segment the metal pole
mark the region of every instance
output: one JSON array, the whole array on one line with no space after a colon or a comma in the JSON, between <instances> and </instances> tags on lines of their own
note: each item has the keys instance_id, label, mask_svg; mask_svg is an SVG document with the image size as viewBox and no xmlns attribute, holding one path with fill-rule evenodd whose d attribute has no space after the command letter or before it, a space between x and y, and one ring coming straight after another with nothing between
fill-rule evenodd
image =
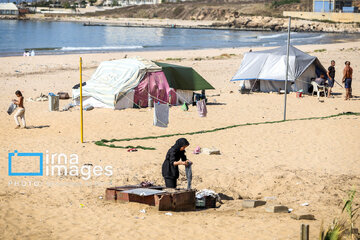
<instances>
[{"instance_id":1,"label":"metal pole","mask_svg":"<svg viewBox=\"0 0 360 240\"><path fill-rule=\"evenodd\" d=\"M307 224L302 224L301 227L301 231L300 240L309 240L309 225Z\"/></svg>"},{"instance_id":2,"label":"metal pole","mask_svg":"<svg viewBox=\"0 0 360 240\"><path fill-rule=\"evenodd\" d=\"M289 58L290 40L290 35L291 21L291 17L289 17L288 33L287 48L286 66L286 70L285 87L285 91L284 108L284 122L286 119L286 114L287 96L287 88L288 78L289 62Z\"/></svg>"},{"instance_id":3,"label":"metal pole","mask_svg":"<svg viewBox=\"0 0 360 240\"><path fill-rule=\"evenodd\" d=\"M83 143L83 109L82 92L82 59L80 56L80 110L81 126L81 143Z\"/></svg>"}]
</instances>

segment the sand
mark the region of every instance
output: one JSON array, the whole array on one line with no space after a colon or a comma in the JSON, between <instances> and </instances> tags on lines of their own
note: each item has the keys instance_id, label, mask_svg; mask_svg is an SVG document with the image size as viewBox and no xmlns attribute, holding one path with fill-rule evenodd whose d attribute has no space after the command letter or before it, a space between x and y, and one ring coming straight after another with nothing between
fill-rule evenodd
<instances>
[{"instance_id":1,"label":"sand","mask_svg":"<svg viewBox=\"0 0 360 240\"><path fill-rule=\"evenodd\" d=\"M190 143L188 157L193 163L193 187L197 189L211 189L226 196L219 208L193 212L175 212L171 217L148 206L132 203L114 203L103 200L106 187L140 183L145 179L163 185L160 168L168 148L176 141L176 137L130 143L156 147L154 151L141 151L129 153L125 150L96 146L93 142L102 139L137 137L203 130L243 123L279 120L283 119L283 108L284 96L273 93L257 93L246 95L238 94L238 84L229 82L241 63L243 53L250 49L214 49L179 51L137 52L27 57L0 57L0 84L2 91L0 97L0 143L2 160L0 166L0 239L224 239L299 239L301 222L310 224L310 238L316 239L322 220L327 227L339 215L348 190L360 187L360 131L359 116L344 116L323 120L294 121L282 123L242 127L206 134L186 136ZM80 113L78 108L65 112L48 112L48 102L25 102L27 123L30 128L16 130L13 116L8 116L6 110L17 89L21 89L26 99L50 92L66 91L70 93L73 85L79 82L78 62L81 55L84 63L84 80L88 80L101 61L121 58L126 54L156 60L182 57L182 61L166 61L193 67L217 89L206 92L209 96L208 114L207 118L200 118L193 106L185 113L178 107L171 107L169 128L163 129L152 126L153 111L146 109L129 109L118 111L107 109L97 109L84 113L84 144L80 144ZM359 42L338 44L298 46L300 49L318 57L327 68L330 60L335 59L338 81L345 60L351 61L354 69L353 92L354 98L350 101L344 101L344 89L334 86L335 97L319 102L316 97L306 96L300 99L293 94L288 95L287 117L291 119L335 114L349 111L360 112L360 59ZM113 167L113 176L93 176L88 180L72 176L56 176L28 177L8 176L8 153L12 151L74 154L79 155L79 167L88 164ZM316 221L299 221L292 219L288 213L266 213L264 207L253 209L242 209L242 199L263 199L273 197L272 203L282 204L297 211L306 211L315 215ZM219 148L222 154L218 156L196 155L191 153L196 146ZM184 170L181 166L180 186L186 187ZM60 100L60 109L71 101ZM326 49L326 52L313 52L318 49ZM236 54L231 56L218 57L222 54ZM304 202L309 203L308 207L300 206ZM140 213L143 208L147 213Z\"/></svg>"}]
</instances>

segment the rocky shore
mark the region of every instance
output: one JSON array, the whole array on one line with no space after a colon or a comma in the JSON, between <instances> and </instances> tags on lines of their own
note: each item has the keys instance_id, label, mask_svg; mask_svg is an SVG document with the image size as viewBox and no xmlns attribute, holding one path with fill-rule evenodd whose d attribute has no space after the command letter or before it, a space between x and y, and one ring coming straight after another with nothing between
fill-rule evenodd
<instances>
[{"instance_id":1,"label":"rocky shore","mask_svg":"<svg viewBox=\"0 0 360 240\"><path fill-rule=\"evenodd\" d=\"M262 16L230 16L228 21L221 22L217 22L212 25L215 27L226 27L236 29L253 29L275 31L285 31L288 27L288 18L260 17ZM323 32L346 33L360 33L360 24L358 23L344 24L346 23L331 23L327 22L313 21L297 19L292 19L291 30L297 32Z\"/></svg>"},{"instance_id":2,"label":"rocky shore","mask_svg":"<svg viewBox=\"0 0 360 240\"><path fill-rule=\"evenodd\" d=\"M283 18L256 16L243 16L232 14L226 17L224 21L198 20L203 18L199 15L197 20L166 19L127 18L121 18L102 16L87 16L79 15L33 14L17 18L11 17L6 19L32 20L51 21L64 21L81 22L89 26L94 25L128 27L153 27L176 28L221 29L271 31L283 31L288 29L288 18ZM291 31L296 32L318 32L341 33L360 33L360 23L336 23L296 19L292 19Z\"/></svg>"}]
</instances>

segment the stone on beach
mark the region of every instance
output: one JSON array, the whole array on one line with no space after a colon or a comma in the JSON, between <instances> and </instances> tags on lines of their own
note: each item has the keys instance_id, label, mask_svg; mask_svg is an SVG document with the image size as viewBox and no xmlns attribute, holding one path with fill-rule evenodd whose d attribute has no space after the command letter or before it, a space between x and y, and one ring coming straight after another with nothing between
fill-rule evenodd
<instances>
[{"instance_id":1,"label":"stone on beach","mask_svg":"<svg viewBox=\"0 0 360 240\"><path fill-rule=\"evenodd\" d=\"M291 213L290 217L293 219L298 220L315 220L315 218L313 214L305 213Z\"/></svg>"},{"instance_id":2,"label":"stone on beach","mask_svg":"<svg viewBox=\"0 0 360 240\"><path fill-rule=\"evenodd\" d=\"M266 203L266 201L258 200L244 200L242 203L242 207L245 208L255 208L259 206L265 205Z\"/></svg>"},{"instance_id":3,"label":"stone on beach","mask_svg":"<svg viewBox=\"0 0 360 240\"><path fill-rule=\"evenodd\" d=\"M266 207L266 212L279 213L288 213L288 207L281 205L274 205Z\"/></svg>"}]
</instances>

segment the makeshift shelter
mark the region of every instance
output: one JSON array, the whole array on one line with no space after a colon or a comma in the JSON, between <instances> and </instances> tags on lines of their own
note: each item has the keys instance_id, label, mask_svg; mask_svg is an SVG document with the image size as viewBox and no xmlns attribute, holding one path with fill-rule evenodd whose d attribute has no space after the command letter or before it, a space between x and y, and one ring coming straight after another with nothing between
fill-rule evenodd
<instances>
[{"instance_id":1,"label":"makeshift shelter","mask_svg":"<svg viewBox=\"0 0 360 240\"><path fill-rule=\"evenodd\" d=\"M285 88L286 73L287 45L281 47L264 51L250 52L246 53L239 69L231 81L240 81L240 87L254 91L269 92L274 91L278 91ZM318 77L322 73L326 73L325 69L317 58L301 51L290 45L289 52L288 85L287 88L290 91L297 91L302 89L304 93L308 93L311 82L312 79Z\"/></svg>"},{"instance_id":2,"label":"makeshift shelter","mask_svg":"<svg viewBox=\"0 0 360 240\"><path fill-rule=\"evenodd\" d=\"M133 59L125 59L102 62L90 79L83 87L83 105L89 104L95 107L101 107L117 109L121 109L135 107L147 107L149 98L154 102L169 103L173 105L185 102L192 103L193 91L210 89L214 89L211 85L194 70L192 68L144 60L139 58ZM80 93L78 84L73 87L73 98L78 105Z\"/></svg>"}]
</instances>

